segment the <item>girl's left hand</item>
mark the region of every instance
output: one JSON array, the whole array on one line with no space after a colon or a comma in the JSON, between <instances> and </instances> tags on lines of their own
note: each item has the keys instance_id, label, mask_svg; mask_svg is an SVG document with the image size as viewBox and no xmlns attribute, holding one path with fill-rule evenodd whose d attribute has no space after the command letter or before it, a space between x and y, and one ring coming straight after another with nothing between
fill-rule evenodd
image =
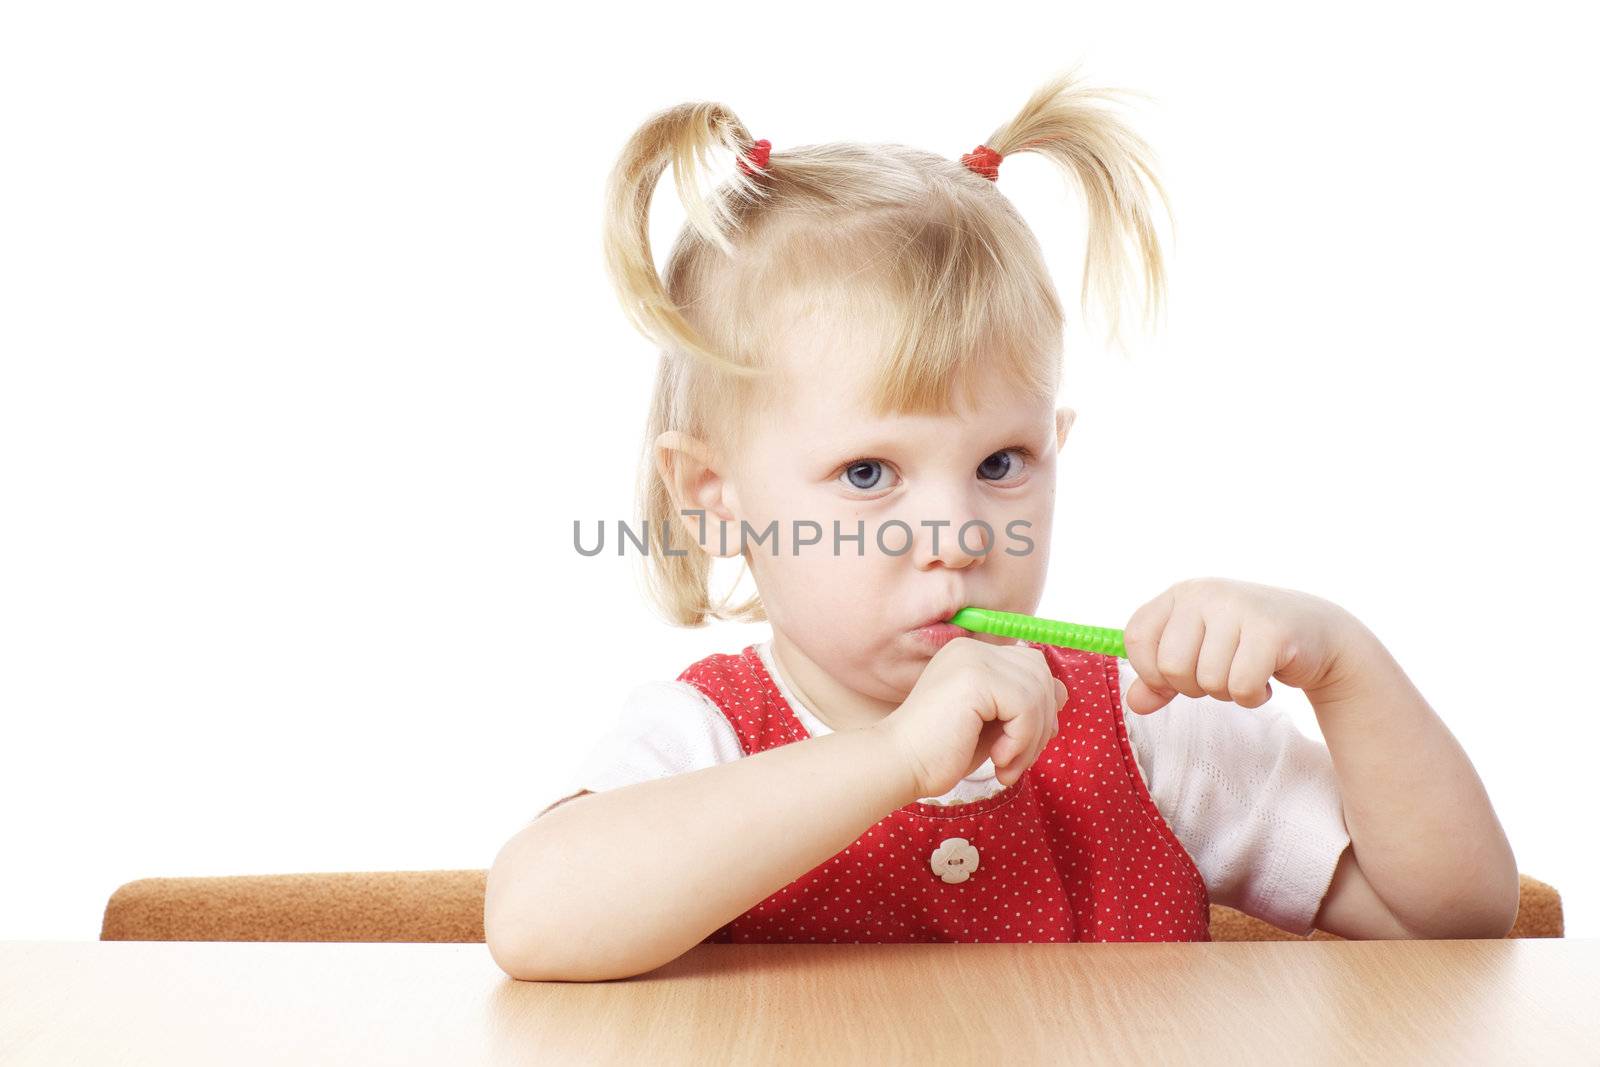
<instances>
[{"instance_id":1,"label":"girl's left hand","mask_svg":"<svg viewBox=\"0 0 1600 1067\"><path fill-rule=\"evenodd\" d=\"M1124 648L1139 677L1126 694L1128 706L1138 714L1150 714L1167 704L1178 692L1193 697L1208 695L1246 707L1258 707L1271 698L1271 677L1312 694L1328 692L1349 680L1349 651L1365 628L1353 615L1330 601L1297 591L1221 578L1197 578L1179 582L1135 611L1124 629Z\"/></svg>"}]
</instances>

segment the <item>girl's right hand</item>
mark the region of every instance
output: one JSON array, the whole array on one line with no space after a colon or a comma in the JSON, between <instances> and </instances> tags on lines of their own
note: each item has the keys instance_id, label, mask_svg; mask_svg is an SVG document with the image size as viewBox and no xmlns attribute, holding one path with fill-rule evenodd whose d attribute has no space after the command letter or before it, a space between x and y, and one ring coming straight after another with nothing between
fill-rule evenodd
<instances>
[{"instance_id":1,"label":"girl's right hand","mask_svg":"<svg viewBox=\"0 0 1600 1067\"><path fill-rule=\"evenodd\" d=\"M1016 782L1059 731L1059 714L1068 697L1067 687L1053 675L1041 650L1024 644L997 645L967 637L956 637L936 651L903 704L873 727L894 738L894 747L913 776L918 798L941 796L992 757L1000 781L1008 786Z\"/></svg>"}]
</instances>

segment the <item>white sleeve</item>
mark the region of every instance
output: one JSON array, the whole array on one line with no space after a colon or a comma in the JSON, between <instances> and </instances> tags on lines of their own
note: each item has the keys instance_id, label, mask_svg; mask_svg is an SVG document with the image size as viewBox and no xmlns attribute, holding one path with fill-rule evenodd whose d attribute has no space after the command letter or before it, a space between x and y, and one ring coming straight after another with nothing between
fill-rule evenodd
<instances>
[{"instance_id":1,"label":"white sleeve","mask_svg":"<svg viewBox=\"0 0 1600 1067\"><path fill-rule=\"evenodd\" d=\"M1208 696L1193 698L1181 694L1149 716L1123 709L1131 743L1156 805L1196 864L1215 903L1226 905L1299 935L1309 934L1342 852L1349 843L1335 771L1326 745L1303 734L1283 707L1267 703L1252 709ZM1138 675L1127 661L1119 660L1123 695Z\"/></svg>"},{"instance_id":2,"label":"white sleeve","mask_svg":"<svg viewBox=\"0 0 1600 1067\"><path fill-rule=\"evenodd\" d=\"M572 779L570 793L583 788L596 792L720 764L741 758L744 753L736 733L721 711L698 689L686 681L644 682L629 693L612 725L590 751Z\"/></svg>"}]
</instances>

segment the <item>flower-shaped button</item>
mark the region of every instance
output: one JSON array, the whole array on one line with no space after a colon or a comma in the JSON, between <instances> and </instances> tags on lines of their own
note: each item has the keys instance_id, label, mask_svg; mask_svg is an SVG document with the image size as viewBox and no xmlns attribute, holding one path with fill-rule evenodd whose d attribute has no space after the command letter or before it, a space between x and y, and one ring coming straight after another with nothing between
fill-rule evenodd
<instances>
[{"instance_id":1,"label":"flower-shaped button","mask_svg":"<svg viewBox=\"0 0 1600 1067\"><path fill-rule=\"evenodd\" d=\"M932 869L944 882L954 884L964 882L979 865L979 851L964 838L955 837L945 839L933 852L930 859Z\"/></svg>"}]
</instances>

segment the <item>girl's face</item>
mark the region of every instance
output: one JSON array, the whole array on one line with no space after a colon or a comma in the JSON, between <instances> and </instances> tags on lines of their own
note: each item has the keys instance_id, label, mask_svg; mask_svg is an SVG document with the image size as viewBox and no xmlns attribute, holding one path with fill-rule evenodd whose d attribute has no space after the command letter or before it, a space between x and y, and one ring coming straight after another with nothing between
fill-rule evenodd
<instances>
[{"instance_id":1,"label":"girl's face","mask_svg":"<svg viewBox=\"0 0 1600 1067\"><path fill-rule=\"evenodd\" d=\"M784 353L781 398L756 417L739 454L730 457L709 498L705 547L718 553L718 519L727 520L728 556L739 553L739 519L745 523L749 564L772 627L780 669L834 729L866 725L901 703L942 641L917 630L968 605L1032 614L1037 608L1047 569L1058 450L1072 421L1072 410L1021 399L1002 380L983 381L978 402L951 415L874 416L863 402L866 362L851 345L810 344ZM754 542L775 521L776 537ZM970 635L997 644L1015 643L1006 638Z\"/></svg>"}]
</instances>

